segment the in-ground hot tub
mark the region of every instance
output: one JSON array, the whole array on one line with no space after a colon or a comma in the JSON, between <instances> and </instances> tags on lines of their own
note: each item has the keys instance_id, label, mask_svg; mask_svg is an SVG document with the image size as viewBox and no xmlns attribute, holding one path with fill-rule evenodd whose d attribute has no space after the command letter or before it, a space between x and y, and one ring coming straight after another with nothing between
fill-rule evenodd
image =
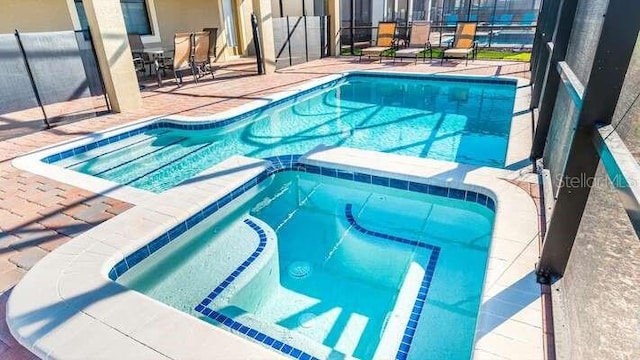
<instances>
[{"instance_id":1,"label":"in-ground hot tub","mask_svg":"<svg viewBox=\"0 0 640 360\"><path fill-rule=\"evenodd\" d=\"M109 275L119 283L234 333L295 358L414 358L469 358L472 352L475 329L493 224L495 204L491 198L479 193L306 165L296 165L298 169L256 178L236 192L229 204L209 206L212 215L191 219L179 235L175 228L113 267Z\"/></svg>"}]
</instances>

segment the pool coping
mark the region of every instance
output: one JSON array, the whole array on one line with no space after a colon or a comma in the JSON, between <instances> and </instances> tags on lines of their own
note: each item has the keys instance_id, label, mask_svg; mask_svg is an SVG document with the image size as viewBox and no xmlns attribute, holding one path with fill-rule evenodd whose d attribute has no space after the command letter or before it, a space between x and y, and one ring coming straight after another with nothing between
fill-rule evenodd
<instances>
[{"instance_id":1,"label":"pool coping","mask_svg":"<svg viewBox=\"0 0 640 360\"><path fill-rule=\"evenodd\" d=\"M17 168L99 194L136 205L141 204L158 194L153 192L121 184L94 176L70 170L43 161L53 155L66 152L114 137L122 136L135 131L141 128L166 123L185 127L212 126L222 126L245 120L258 110L291 100L298 96L304 96L309 92L326 87L350 75L369 76L381 75L398 78L415 77L449 81L463 81L474 82L483 81L495 83L513 83L516 87L516 94L510 132L505 161L505 165L518 164L528 159L530 136L514 136L526 134L531 125L527 122L530 94L529 80L521 77L472 75L430 74L411 72L394 72L375 70L351 70L310 80L289 89L265 96L260 100L255 100L235 108L207 116L196 117L175 115L162 115L145 118L122 125L35 150L12 160L12 165Z\"/></svg>"},{"instance_id":2,"label":"pool coping","mask_svg":"<svg viewBox=\"0 0 640 360\"><path fill-rule=\"evenodd\" d=\"M195 179L159 194L68 242L40 261L14 289L7 305L7 322L12 333L19 342L40 357L73 358L107 357L123 353L140 358L281 358L278 354L134 291L125 288L109 279L108 273L117 263L213 202L217 201L269 167L267 161L240 156L234 156L199 174ZM508 298L510 292L539 291L534 276L522 281L522 273L532 272L533 266L522 253L537 252L537 212L533 201L523 190L503 179L506 172L441 161L409 157L348 148L318 147L299 160L307 164L334 168L483 193L495 199L496 217L476 335L474 358L503 356L508 358L510 354L542 354L542 331L513 331L522 325L522 319L508 318L487 330L484 324L496 314L494 298ZM165 336L170 326L172 333L183 336ZM494 345L506 342L510 345L502 348Z\"/></svg>"}]
</instances>

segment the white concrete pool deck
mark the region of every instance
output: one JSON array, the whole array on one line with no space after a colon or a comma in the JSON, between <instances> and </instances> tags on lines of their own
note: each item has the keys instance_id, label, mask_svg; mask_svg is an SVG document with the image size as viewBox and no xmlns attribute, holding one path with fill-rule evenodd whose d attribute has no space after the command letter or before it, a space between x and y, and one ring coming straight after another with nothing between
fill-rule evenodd
<instances>
[{"instance_id":1,"label":"white concrete pool deck","mask_svg":"<svg viewBox=\"0 0 640 360\"><path fill-rule=\"evenodd\" d=\"M170 358L176 359L215 358L213 350L223 358L261 359L282 358L280 354L223 330L113 282L107 276L108 271L119 261L263 170L264 161L240 156L235 156L197 176L193 181L159 194L114 191L113 184L99 184L104 190L99 190L86 177L72 184L100 193L116 194L137 205L119 216L96 227L57 249L38 263L14 289L7 305L7 322L12 333L20 343L42 358L123 358L149 359ZM394 177L476 191L490 195L496 200L496 219L475 342L474 359L543 359L541 290L535 280L534 267L538 254L538 214L532 199L521 189L507 180L523 178L522 172L469 166L454 163L345 148L330 148L315 150L303 159L307 163ZM526 161L531 144L531 115L527 112L530 93L527 80L519 79L506 163L508 167L519 169ZM51 176L50 168L40 168L43 176ZM59 174L61 182L69 174Z\"/></svg>"},{"instance_id":2,"label":"white concrete pool deck","mask_svg":"<svg viewBox=\"0 0 640 360\"><path fill-rule=\"evenodd\" d=\"M240 156L235 156L197 176L195 180L162 193L85 233L57 249L37 264L14 289L7 305L7 322L15 339L41 358L110 358L125 354L131 358L145 359L172 358L215 358L213 350L223 358L263 359L281 357L281 355L115 283L107 277L108 271L120 260L259 173L266 168L264 161ZM533 265L537 258L538 217L535 205L527 193L503 178L518 175L508 171L468 166L453 163L345 148L330 148L315 150L301 161L308 163L383 176L391 176L418 182L476 191L490 195L496 200L496 219L476 338L474 359L496 358L541 359L543 355L541 323L540 292L533 273Z\"/></svg>"}]
</instances>

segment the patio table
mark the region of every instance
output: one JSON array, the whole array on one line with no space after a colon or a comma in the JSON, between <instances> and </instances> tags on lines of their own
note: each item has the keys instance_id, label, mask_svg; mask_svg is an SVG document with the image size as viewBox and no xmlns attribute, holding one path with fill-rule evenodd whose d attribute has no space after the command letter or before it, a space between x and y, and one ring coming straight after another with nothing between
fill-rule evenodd
<instances>
[{"instance_id":1,"label":"patio table","mask_svg":"<svg viewBox=\"0 0 640 360\"><path fill-rule=\"evenodd\" d=\"M158 87L162 87L162 78L159 70L160 68L159 59L163 57L164 57L165 52L171 51L166 49L158 47L153 47L155 48L146 48L141 51L142 52L148 54L153 58L155 71L156 72Z\"/></svg>"}]
</instances>

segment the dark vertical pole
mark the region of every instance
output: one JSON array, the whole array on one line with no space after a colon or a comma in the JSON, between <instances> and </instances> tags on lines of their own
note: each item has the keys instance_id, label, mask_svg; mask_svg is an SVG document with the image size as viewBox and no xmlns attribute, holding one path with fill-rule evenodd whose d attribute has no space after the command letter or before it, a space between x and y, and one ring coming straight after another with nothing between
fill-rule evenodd
<instances>
[{"instance_id":1,"label":"dark vertical pole","mask_svg":"<svg viewBox=\"0 0 640 360\"><path fill-rule=\"evenodd\" d=\"M91 43L91 48L95 63L98 68L97 70L102 89L104 96L107 109L107 111L111 112L111 109L105 85L103 78L102 73L99 68L99 64L93 41L91 34L90 28L86 30L89 37L90 45Z\"/></svg>"},{"instance_id":2,"label":"dark vertical pole","mask_svg":"<svg viewBox=\"0 0 640 360\"><path fill-rule=\"evenodd\" d=\"M467 0L468 2L467 11L467 15L466 20L469 21L470 21L470 14L471 10L472 0Z\"/></svg>"},{"instance_id":3,"label":"dark vertical pole","mask_svg":"<svg viewBox=\"0 0 640 360\"><path fill-rule=\"evenodd\" d=\"M283 8L283 1L281 0L279 0L279 13L280 17L284 17Z\"/></svg>"},{"instance_id":4,"label":"dark vertical pole","mask_svg":"<svg viewBox=\"0 0 640 360\"><path fill-rule=\"evenodd\" d=\"M307 62L309 61L308 40L307 18L307 17L305 0L301 0L302 2L302 12L304 25L304 29L305 49L305 61Z\"/></svg>"},{"instance_id":5,"label":"dark vertical pole","mask_svg":"<svg viewBox=\"0 0 640 360\"><path fill-rule=\"evenodd\" d=\"M255 52L256 52L257 71L259 75L263 75L264 73L263 61L262 57L260 41L259 34L258 26L257 17L253 12L251 15L252 33L254 41Z\"/></svg>"},{"instance_id":6,"label":"dark vertical pole","mask_svg":"<svg viewBox=\"0 0 640 360\"><path fill-rule=\"evenodd\" d=\"M547 48L547 44L552 41L555 31L557 18L561 9L562 1L550 0L544 1L538 18L534 40L534 45L532 50L531 65L531 82L534 86L532 95L531 108L538 107L542 91L546 69L552 50Z\"/></svg>"},{"instance_id":7,"label":"dark vertical pole","mask_svg":"<svg viewBox=\"0 0 640 360\"><path fill-rule=\"evenodd\" d=\"M289 66L293 66L292 61L291 42L291 36L290 21L290 17L286 16L286 17L287 38L285 43L287 47L288 52Z\"/></svg>"},{"instance_id":8,"label":"dark vertical pole","mask_svg":"<svg viewBox=\"0 0 640 360\"><path fill-rule=\"evenodd\" d=\"M531 108L539 106L538 121L535 131L531 155L531 159L537 159L543 156L545 146L548 133L550 126L557 95L558 87L560 83L560 75L557 70L557 64L565 58L576 11L578 0L561 0L560 13L556 21L553 39L553 47L544 72L536 71L537 78L534 81L534 87L532 93Z\"/></svg>"},{"instance_id":9,"label":"dark vertical pole","mask_svg":"<svg viewBox=\"0 0 640 360\"><path fill-rule=\"evenodd\" d=\"M593 132L596 123L610 124L614 113L640 30L640 2L635 1L613 0L609 2L583 97L578 120L578 127L571 143L565 171L563 175L565 179L593 179L600 159L593 144ZM590 192L590 181L581 181L577 187L573 180L570 185L560 183L558 195L543 245L540 259L536 269L540 279L548 281L550 277L563 276Z\"/></svg>"},{"instance_id":10,"label":"dark vertical pole","mask_svg":"<svg viewBox=\"0 0 640 360\"><path fill-rule=\"evenodd\" d=\"M441 26L439 36L438 46L441 47L442 45L442 36L444 29L445 31L446 26L444 12L444 4L443 2L442 9L440 16L440 24Z\"/></svg>"},{"instance_id":11,"label":"dark vertical pole","mask_svg":"<svg viewBox=\"0 0 640 360\"><path fill-rule=\"evenodd\" d=\"M34 79L31 67L22 42L19 33L19 31L15 28L15 35L25 63L28 76L29 76L30 82L39 107L40 107L44 117L44 121L46 128L50 128L51 126L40 96L39 92Z\"/></svg>"},{"instance_id":12,"label":"dark vertical pole","mask_svg":"<svg viewBox=\"0 0 640 360\"><path fill-rule=\"evenodd\" d=\"M406 0L405 22L405 32L404 37L407 42L409 39L409 4L410 0Z\"/></svg>"},{"instance_id":13,"label":"dark vertical pole","mask_svg":"<svg viewBox=\"0 0 640 360\"><path fill-rule=\"evenodd\" d=\"M355 17L355 0L350 0L350 41L351 39L350 47L350 51L351 55L355 55L354 41L354 37Z\"/></svg>"}]
</instances>

